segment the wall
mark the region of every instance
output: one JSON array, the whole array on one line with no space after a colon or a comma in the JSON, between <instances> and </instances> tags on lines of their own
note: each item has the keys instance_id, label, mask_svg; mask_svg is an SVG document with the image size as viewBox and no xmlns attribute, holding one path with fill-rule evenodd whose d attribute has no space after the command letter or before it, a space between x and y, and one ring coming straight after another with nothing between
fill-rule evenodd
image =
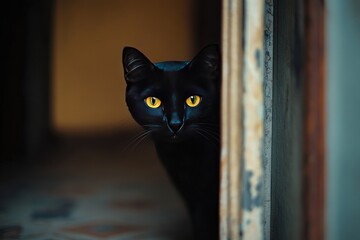
<instances>
[{"instance_id":1,"label":"wall","mask_svg":"<svg viewBox=\"0 0 360 240\"><path fill-rule=\"evenodd\" d=\"M135 47L142 51L153 61L172 60L187 60L195 54L193 20L193 1L189 0L168 1L164 0L105 0L57 0L56 7L54 33L53 96L53 105L52 119L56 131L65 132L74 131L81 132L109 130L119 128L127 128L135 126L127 110L124 100L125 85L121 61L122 48L127 45Z\"/></svg>"},{"instance_id":2,"label":"wall","mask_svg":"<svg viewBox=\"0 0 360 240\"><path fill-rule=\"evenodd\" d=\"M327 188L327 239L331 240L344 239L359 239L360 204L360 192L359 188L360 178L360 105L360 83L359 79L360 73L360 49L359 45L360 41L360 17L359 13L360 5L360 1L350 0L339 1L335 0L328 0L327 32L328 72L327 107L327 151L328 165Z\"/></svg>"},{"instance_id":3,"label":"wall","mask_svg":"<svg viewBox=\"0 0 360 240\"><path fill-rule=\"evenodd\" d=\"M2 4L0 21L1 69L0 106L1 110L0 129L1 134L0 155L0 163L13 164L17 162L29 162L34 159L38 152L42 150L49 141L50 137L49 98L49 92L51 52L51 37L53 0L29 0L25 1L6 1ZM4 171L9 172L7 167L1 166Z\"/></svg>"}]
</instances>

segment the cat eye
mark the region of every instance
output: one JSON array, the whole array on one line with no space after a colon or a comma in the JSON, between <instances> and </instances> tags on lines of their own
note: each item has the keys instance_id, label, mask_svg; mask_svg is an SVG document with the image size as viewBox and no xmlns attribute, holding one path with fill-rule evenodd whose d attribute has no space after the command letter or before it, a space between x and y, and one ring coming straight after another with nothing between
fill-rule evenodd
<instances>
[{"instance_id":1,"label":"cat eye","mask_svg":"<svg viewBox=\"0 0 360 240\"><path fill-rule=\"evenodd\" d=\"M147 97L145 100L145 101L148 107L149 106L151 108L158 108L161 104L161 103L160 99L159 99L155 97Z\"/></svg>"},{"instance_id":2,"label":"cat eye","mask_svg":"<svg viewBox=\"0 0 360 240\"><path fill-rule=\"evenodd\" d=\"M193 95L189 97L186 100L186 104L190 107L195 107L200 103L201 99L201 97L197 95Z\"/></svg>"}]
</instances>

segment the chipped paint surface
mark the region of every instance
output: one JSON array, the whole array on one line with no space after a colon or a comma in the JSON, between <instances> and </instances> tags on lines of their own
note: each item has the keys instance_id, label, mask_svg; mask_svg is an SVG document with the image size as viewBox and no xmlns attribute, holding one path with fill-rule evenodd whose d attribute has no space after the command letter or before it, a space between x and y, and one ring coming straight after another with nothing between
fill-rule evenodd
<instances>
[{"instance_id":1,"label":"chipped paint surface","mask_svg":"<svg viewBox=\"0 0 360 240\"><path fill-rule=\"evenodd\" d=\"M264 124L263 76L264 60L263 39L264 3L259 0L246 0L246 12L244 19L242 15L243 1L233 0L223 0L223 18L222 55L223 63L222 76L223 80L222 91L222 142L221 165L220 224L220 239L224 240L253 239L263 239L264 234L263 221L263 185L263 146ZM242 36L242 20L245 19L245 37ZM244 54L242 48L242 38L245 42Z\"/></svg>"},{"instance_id":2,"label":"chipped paint surface","mask_svg":"<svg viewBox=\"0 0 360 240\"><path fill-rule=\"evenodd\" d=\"M244 149L242 193L243 194L242 211L242 221L241 225L242 239L246 240L255 239L264 239L263 224L263 178L264 174L263 167L263 146L264 124L264 98L263 93L264 65L264 51L263 47L264 43L264 24L264 2L260 0L246 0L245 26L244 75L243 106L244 136L243 134Z\"/></svg>"},{"instance_id":3,"label":"chipped paint surface","mask_svg":"<svg viewBox=\"0 0 360 240\"><path fill-rule=\"evenodd\" d=\"M271 214L271 172L272 142L272 113L273 91L273 0L265 0L265 14L264 37L264 54L265 52L264 60L265 64L264 69L264 105L265 109L264 130L263 163L264 167L264 186L263 213L264 235L264 240L270 240Z\"/></svg>"}]
</instances>

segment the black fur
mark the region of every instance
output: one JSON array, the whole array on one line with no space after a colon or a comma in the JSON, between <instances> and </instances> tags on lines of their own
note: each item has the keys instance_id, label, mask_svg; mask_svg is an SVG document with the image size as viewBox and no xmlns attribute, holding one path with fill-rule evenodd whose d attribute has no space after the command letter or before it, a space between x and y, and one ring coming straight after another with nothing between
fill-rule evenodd
<instances>
[{"instance_id":1,"label":"black fur","mask_svg":"<svg viewBox=\"0 0 360 240\"><path fill-rule=\"evenodd\" d=\"M218 239L219 185L219 135L220 81L220 54L218 45L210 45L201 50L191 62L163 62L154 64L135 48L125 47L123 51L123 63L125 78L127 83L126 100L129 109L134 119L145 129L144 134L150 134L155 144L158 155L173 182L183 197L189 210L193 225L195 239L204 240ZM161 100L162 104L159 108L154 109L147 106L143 100L150 96L156 97ZM202 99L198 106L191 108L184 103L190 95L199 95Z\"/></svg>"}]
</instances>

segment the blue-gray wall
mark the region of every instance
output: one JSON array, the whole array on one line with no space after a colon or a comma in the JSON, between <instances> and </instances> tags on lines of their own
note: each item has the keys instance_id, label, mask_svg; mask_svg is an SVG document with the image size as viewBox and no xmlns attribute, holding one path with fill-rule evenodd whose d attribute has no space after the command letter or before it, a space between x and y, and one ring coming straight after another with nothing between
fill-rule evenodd
<instances>
[{"instance_id":1,"label":"blue-gray wall","mask_svg":"<svg viewBox=\"0 0 360 240\"><path fill-rule=\"evenodd\" d=\"M360 0L329 0L327 3L328 10L327 23L327 36L328 42L327 51L328 57L327 72L328 76L327 105L327 149L328 165L327 188L327 239L333 240L342 239L360 239L360 57Z\"/></svg>"}]
</instances>

